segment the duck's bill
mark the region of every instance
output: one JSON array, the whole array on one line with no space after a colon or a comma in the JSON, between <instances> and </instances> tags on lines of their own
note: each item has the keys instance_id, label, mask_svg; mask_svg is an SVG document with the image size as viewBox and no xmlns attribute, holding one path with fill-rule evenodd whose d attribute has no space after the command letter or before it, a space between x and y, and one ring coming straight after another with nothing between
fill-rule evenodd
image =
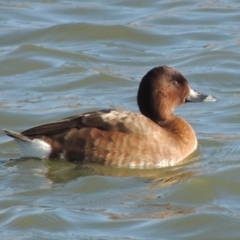
<instances>
[{"instance_id":1,"label":"duck's bill","mask_svg":"<svg viewBox=\"0 0 240 240\"><path fill-rule=\"evenodd\" d=\"M190 93L188 97L186 98L186 102L214 102L218 100L213 96L211 95L207 95L199 93L196 91L192 89L190 89Z\"/></svg>"}]
</instances>

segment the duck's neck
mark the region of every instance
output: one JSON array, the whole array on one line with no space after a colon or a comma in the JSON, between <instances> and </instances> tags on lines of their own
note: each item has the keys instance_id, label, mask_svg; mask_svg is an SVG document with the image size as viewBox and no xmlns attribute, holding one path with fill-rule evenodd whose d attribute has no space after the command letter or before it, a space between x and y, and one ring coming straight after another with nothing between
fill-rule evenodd
<instances>
[{"instance_id":1,"label":"duck's neck","mask_svg":"<svg viewBox=\"0 0 240 240\"><path fill-rule=\"evenodd\" d=\"M158 125L169 133L169 137L176 141L176 145L180 148L182 152L186 152L186 157L189 153L187 152L191 152L194 151L197 147L197 139L194 131L188 122L187 122L181 118L172 114L171 117L168 117L167 120L161 120L157 122Z\"/></svg>"}]
</instances>

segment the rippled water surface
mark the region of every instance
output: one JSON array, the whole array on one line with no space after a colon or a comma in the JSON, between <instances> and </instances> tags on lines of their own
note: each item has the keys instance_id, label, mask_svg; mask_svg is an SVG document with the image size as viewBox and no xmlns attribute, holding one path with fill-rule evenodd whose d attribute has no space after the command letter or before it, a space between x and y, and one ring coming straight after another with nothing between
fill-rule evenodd
<instances>
[{"instance_id":1,"label":"rippled water surface","mask_svg":"<svg viewBox=\"0 0 240 240\"><path fill-rule=\"evenodd\" d=\"M240 239L240 80L240 23L240 3L236 0L226 0L180 1L176 0L120 1L99 0L91 1L56 0L50 1L31 1L0 1L0 127L20 131L35 125L59 119L86 111L111 107L122 108L137 111L136 94L139 82L142 76L154 66L167 65L177 68L185 75L194 89L217 97L219 102L204 104L188 104L177 109L176 113L186 119L195 129L199 142L199 149L190 159L175 167L149 170L121 169L93 165L78 169L71 163L32 159L19 159L19 152L15 143L1 132L0 137L0 239L121 239Z\"/></svg>"}]
</instances>

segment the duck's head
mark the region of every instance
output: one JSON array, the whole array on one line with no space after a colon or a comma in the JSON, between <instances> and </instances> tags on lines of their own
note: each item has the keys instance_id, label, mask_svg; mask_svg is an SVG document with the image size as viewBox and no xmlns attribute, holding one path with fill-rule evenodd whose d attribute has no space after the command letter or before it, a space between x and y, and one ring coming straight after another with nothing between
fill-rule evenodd
<instances>
[{"instance_id":1,"label":"duck's head","mask_svg":"<svg viewBox=\"0 0 240 240\"><path fill-rule=\"evenodd\" d=\"M159 66L161 67L156 67L151 70L143 77L139 87L137 98L138 105L141 113L156 122L158 122L166 119L171 116L175 108L187 102L195 102L214 101L217 99L209 95L204 95L197 92L190 88L189 84L185 77L181 73L174 69L166 66Z\"/></svg>"}]
</instances>

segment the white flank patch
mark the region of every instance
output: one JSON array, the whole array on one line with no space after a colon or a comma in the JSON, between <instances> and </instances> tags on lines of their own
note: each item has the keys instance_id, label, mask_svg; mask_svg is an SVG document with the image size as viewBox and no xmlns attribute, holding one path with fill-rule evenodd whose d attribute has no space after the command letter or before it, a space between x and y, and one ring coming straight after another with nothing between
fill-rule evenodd
<instances>
[{"instance_id":1,"label":"white flank patch","mask_svg":"<svg viewBox=\"0 0 240 240\"><path fill-rule=\"evenodd\" d=\"M45 158L49 157L49 156L51 152L51 146L47 143L42 140L38 139L34 139L30 141L25 141L18 139L15 138L14 140L16 141L20 148L21 154L22 156L27 157Z\"/></svg>"}]
</instances>

